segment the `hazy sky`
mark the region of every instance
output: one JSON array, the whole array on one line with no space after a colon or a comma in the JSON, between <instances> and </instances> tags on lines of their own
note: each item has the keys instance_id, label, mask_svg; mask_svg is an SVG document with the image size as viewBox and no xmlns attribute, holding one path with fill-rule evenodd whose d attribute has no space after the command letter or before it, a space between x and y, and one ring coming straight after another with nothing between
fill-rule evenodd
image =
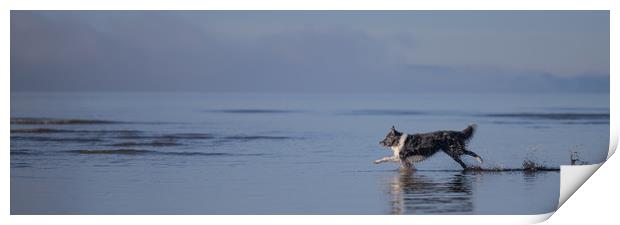
<instances>
[{"instance_id":1,"label":"hazy sky","mask_svg":"<svg viewBox=\"0 0 620 225\"><path fill-rule=\"evenodd\" d=\"M609 91L609 11L402 11L398 12L282 11L11 11L11 91L224 91L327 92L491 91Z\"/></svg>"}]
</instances>

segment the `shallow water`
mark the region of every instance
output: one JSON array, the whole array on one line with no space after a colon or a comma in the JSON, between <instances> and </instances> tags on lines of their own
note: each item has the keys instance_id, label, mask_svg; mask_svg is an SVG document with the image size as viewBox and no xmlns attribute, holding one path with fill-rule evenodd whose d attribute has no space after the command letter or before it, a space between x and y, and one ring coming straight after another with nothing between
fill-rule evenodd
<instances>
[{"instance_id":1,"label":"shallow water","mask_svg":"<svg viewBox=\"0 0 620 225\"><path fill-rule=\"evenodd\" d=\"M582 163L598 163L606 158L609 140L609 94L453 94L367 95L148 93L11 93L11 214L535 214L550 212L556 207L559 194L559 171L521 171L523 161L530 160L550 169L570 162L570 152L578 152ZM441 152L418 165L416 172L399 170L396 164L373 165L371 161L392 154L389 150L381 148L378 143L392 125L408 133L425 132L443 129L460 130L471 122L479 125L469 147L485 159L484 169L505 171L460 171L458 164ZM477 167L476 161L465 156L466 163Z\"/></svg>"}]
</instances>

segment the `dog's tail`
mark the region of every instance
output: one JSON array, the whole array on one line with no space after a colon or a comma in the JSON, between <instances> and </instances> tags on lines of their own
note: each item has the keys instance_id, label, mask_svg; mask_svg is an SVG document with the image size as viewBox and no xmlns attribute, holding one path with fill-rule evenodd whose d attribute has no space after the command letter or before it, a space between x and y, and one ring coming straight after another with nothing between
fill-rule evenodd
<instances>
[{"instance_id":1,"label":"dog's tail","mask_svg":"<svg viewBox=\"0 0 620 225\"><path fill-rule=\"evenodd\" d=\"M466 140L470 139L473 135L476 129L476 124L470 124L469 126L462 131L463 135Z\"/></svg>"}]
</instances>

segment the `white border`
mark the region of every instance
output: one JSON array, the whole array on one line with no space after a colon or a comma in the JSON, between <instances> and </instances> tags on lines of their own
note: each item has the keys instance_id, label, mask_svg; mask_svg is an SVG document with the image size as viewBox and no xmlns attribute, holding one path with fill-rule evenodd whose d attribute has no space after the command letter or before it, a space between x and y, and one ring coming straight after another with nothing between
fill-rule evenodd
<instances>
[{"instance_id":1,"label":"white border","mask_svg":"<svg viewBox=\"0 0 620 225\"><path fill-rule=\"evenodd\" d=\"M4 75L1 82L4 88L2 99L5 124L9 124L10 112L10 74L9 9L17 10L36 9L43 10L116 9L166 10L229 9L346 9L369 10L403 10L407 9L426 10L469 10L473 9L502 10L531 9L540 10L618 10L613 1L593 0L585 1L567 0L537 1L531 0L511 1L477 0L462 1L458 0L412 1L372 1L368 0L350 1L331 1L323 0L307 1L263 0L259 1L245 0L231 0L219 2L178 0L174 1L146 0L123 1L119 0L111 0L98 2L70 0L41 1L29 0L3 1L0 4L4 12L0 17L4 35L2 35L2 68ZM294 224L339 223L355 223L368 224L406 222L417 223L462 224L533 223L542 221L549 217L552 213L532 216L9 216L10 208L10 199L9 182L0 187L4 202L1 207L4 213L1 221L6 221L10 224L82 224L86 222L90 224L130 223L135 224L168 224L172 223L195 224L203 224L208 221L218 224L247 223ZM600 183L588 182L577 194L585 200L588 194L597 194L598 198L602 196L598 190L610 184L611 180L616 180L614 174L604 165L599 173L594 175ZM613 118L617 118L617 106L612 100L610 107L612 115L610 135L610 157L617 144L618 124ZM588 205L577 205L573 213L565 213L560 210L567 220L558 219L553 221L571 222L574 217L584 218L584 208L591 209ZM2 161L4 167L3 180L10 181L9 153L5 153ZM614 25L618 23L618 17L612 12L611 40L615 40L618 32ZM5 150L9 148L9 129L3 129L1 136ZM611 62L617 60L618 46L612 41L611 46ZM562 207L574 207L578 200L569 201ZM596 215L598 219L608 217L610 221L614 221L613 215ZM612 87L617 87L618 80L612 75L611 80ZM611 87L611 99L618 99L616 91ZM610 73L617 74L617 67L611 64Z\"/></svg>"},{"instance_id":2,"label":"white border","mask_svg":"<svg viewBox=\"0 0 620 225\"><path fill-rule=\"evenodd\" d=\"M616 63L610 63L610 146L608 155L608 159L613 155L615 151L618 147L618 134L620 123L619 125L618 120L619 106L617 101L618 99L618 90L613 87L618 87L618 78L617 74L618 68ZM610 62L618 62L618 48L617 41L612 40L618 40L620 37L618 34L618 27L620 18L620 14L616 11L610 11ZM613 76L614 73L617 76Z\"/></svg>"}]
</instances>

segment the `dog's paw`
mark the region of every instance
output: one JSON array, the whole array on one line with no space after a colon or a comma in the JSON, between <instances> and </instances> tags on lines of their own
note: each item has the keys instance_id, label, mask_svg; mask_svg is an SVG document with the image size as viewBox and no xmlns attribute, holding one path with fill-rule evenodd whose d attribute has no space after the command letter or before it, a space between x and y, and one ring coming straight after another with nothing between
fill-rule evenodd
<instances>
[{"instance_id":1,"label":"dog's paw","mask_svg":"<svg viewBox=\"0 0 620 225\"><path fill-rule=\"evenodd\" d=\"M479 157L474 158L481 164L483 164L483 159L482 158L478 156Z\"/></svg>"},{"instance_id":2,"label":"dog's paw","mask_svg":"<svg viewBox=\"0 0 620 225\"><path fill-rule=\"evenodd\" d=\"M375 164L379 164L383 161L379 160L376 160L372 162Z\"/></svg>"}]
</instances>

